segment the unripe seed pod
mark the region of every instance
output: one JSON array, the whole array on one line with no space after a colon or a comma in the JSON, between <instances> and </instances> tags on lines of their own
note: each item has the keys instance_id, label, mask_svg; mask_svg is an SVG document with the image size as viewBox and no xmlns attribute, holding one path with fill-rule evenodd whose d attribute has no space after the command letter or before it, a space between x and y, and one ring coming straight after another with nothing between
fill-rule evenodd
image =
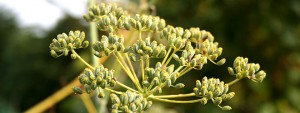
<instances>
[{"instance_id":1,"label":"unripe seed pod","mask_svg":"<svg viewBox=\"0 0 300 113\"><path fill-rule=\"evenodd\" d=\"M185 85L183 83L179 83L175 85L175 88L179 89L184 87Z\"/></svg>"},{"instance_id":2,"label":"unripe seed pod","mask_svg":"<svg viewBox=\"0 0 300 113\"><path fill-rule=\"evenodd\" d=\"M82 94L83 92L81 88L77 86L75 86L74 88L73 86L73 91L77 94Z\"/></svg>"},{"instance_id":3,"label":"unripe seed pod","mask_svg":"<svg viewBox=\"0 0 300 113\"><path fill-rule=\"evenodd\" d=\"M128 104L128 95L124 93L122 95L121 93L120 99L123 104L126 105Z\"/></svg>"},{"instance_id":4,"label":"unripe seed pod","mask_svg":"<svg viewBox=\"0 0 300 113\"><path fill-rule=\"evenodd\" d=\"M229 67L228 68L228 73L231 75L235 75L233 68Z\"/></svg>"},{"instance_id":5,"label":"unripe seed pod","mask_svg":"<svg viewBox=\"0 0 300 113\"><path fill-rule=\"evenodd\" d=\"M220 60L215 64L219 66L220 66L224 64L226 61L226 59L224 58Z\"/></svg>"},{"instance_id":6,"label":"unripe seed pod","mask_svg":"<svg viewBox=\"0 0 300 113\"><path fill-rule=\"evenodd\" d=\"M116 94L112 93L111 92L110 96L112 103L115 104L120 103L120 99L119 98Z\"/></svg>"},{"instance_id":7,"label":"unripe seed pod","mask_svg":"<svg viewBox=\"0 0 300 113\"><path fill-rule=\"evenodd\" d=\"M207 104L207 101L208 99L204 97L200 99L200 103L203 105Z\"/></svg>"},{"instance_id":8,"label":"unripe seed pod","mask_svg":"<svg viewBox=\"0 0 300 113\"><path fill-rule=\"evenodd\" d=\"M233 109L229 106L224 106L220 108L223 110L229 110Z\"/></svg>"},{"instance_id":9,"label":"unripe seed pod","mask_svg":"<svg viewBox=\"0 0 300 113\"><path fill-rule=\"evenodd\" d=\"M199 93L200 93L199 89L195 87L193 90L193 92L194 92L196 96L200 96Z\"/></svg>"},{"instance_id":10,"label":"unripe seed pod","mask_svg":"<svg viewBox=\"0 0 300 113\"><path fill-rule=\"evenodd\" d=\"M90 94L91 90L91 88L88 84L84 84L84 87L87 93Z\"/></svg>"},{"instance_id":11,"label":"unripe seed pod","mask_svg":"<svg viewBox=\"0 0 300 113\"><path fill-rule=\"evenodd\" d=\"M217 105L221 104L222 100L222 98L220 97L216 97L213 101L213 103Z\"/></svg>"},{"instance_id":12,"label":"unripe seed pod","mask_svg":"<svg viewBox=\"0 0 300 113\"><path fill-rule=\"evenodd\" d=\"M106 95L105 94L102 90L100 93L99 91L98 98L102 98Z\"/></svg>"},{"instance_id":13,"label":"unripe seed pod","mask_svg":"<svg viewBox=\"0 0 300 113\"><path fill-rule=\"evenodd\" d=\"M198 79L196 82L196 86L197 88L201 88L201 83Z\"/></svg>"},{"instance_id":14,"label":"unripe seed pod","mask_svg":"<svg viewBox=\"0 0 300 113\"><path fill-rule=\"evenodd\" d=\"M59 57L55 51L53 50L50 51L51 56L55 58Z\"/></svg>"}]
</instances>

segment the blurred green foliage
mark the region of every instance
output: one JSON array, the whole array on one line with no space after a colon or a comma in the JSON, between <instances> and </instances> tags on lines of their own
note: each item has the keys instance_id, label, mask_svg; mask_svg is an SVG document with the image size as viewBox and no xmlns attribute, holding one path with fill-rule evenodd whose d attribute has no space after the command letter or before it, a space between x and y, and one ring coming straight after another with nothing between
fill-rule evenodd
<instances>
[{"instance_id":1,"label":"blurred green foliage","mask_svg":"<svg viewBox=\"0 0 300 113\"><path fill-rule=\"evenodd\" d=\"M223 68L208 64L200 73L195 71L187 74L193 75L181 78L182 82L186 83L186 89L180 93L189 93L195 85L195 80L207 76L217 76L225 81L229 81L235 79L227 74L227 70L226 66L231 66L233 61L236 56L248 57L250 61L260 63L262 69L265 69L268 75L262 84L254 84L249 81L244 80L233 86L231 90L240 92L227 104L232 105L233 110L228 112L259 113L295 113L300 112L300 90L299 86L300 82L300 0L274 0L276 1L266 0L255 1L247 0L226 0L222 1L214 0L156 0L155 6L156 6L157 15L165 19L167 23L176 26L181 26L185 28L196 27L209 31L213 34L224 50L223 57L227 58L227 62ZM67 32L71 30L77 30L88 31L84 26L81 18L75 18L68 15L57 24L53 29L49 31L43 36L38 36L34 34L33 29L21 28L16 21L14 15L9 15L10 11L1 8L0 13L0 68L1 72L0 79L0 112L20 112L25 110L42 100L53 93L74 78L83 70L84 66L80 63L76 61L71 61L70 57L65 57L57 59L52 58L49 53L49 44L56 35L63 32ZM214 104L204 106L197 104L175 105L177 104L164 104L164 109L174 112L175 111L182 113L187 112L195 113L202 112L224 112L212 105ZM67 98L49 110L48 112L86 112L84 107L80 99L74 99L75 95ZM177 93L177 90L169 89L168 94ZM85 51L80 51L83 57L87 57Z\"/></svg>"}]
</instances>

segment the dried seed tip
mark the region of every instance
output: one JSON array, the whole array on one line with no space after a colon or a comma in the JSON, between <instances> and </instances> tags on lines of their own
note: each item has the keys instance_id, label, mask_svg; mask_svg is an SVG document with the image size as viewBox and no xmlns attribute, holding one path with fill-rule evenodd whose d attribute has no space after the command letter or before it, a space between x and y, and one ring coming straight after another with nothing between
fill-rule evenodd
<instances>
[{"instance_id":1,"label":"dried seed tip","mask_svg":"<svg viewBox=\"0 0 300 113\"><path fill-rule=\"evenodd\" d=\"M77 94L82 94L83 92L81 88L77 86L74 86L73 88L73 92L75 92Z\"/></svg>"},{"instance_id":2,"label":"dried seed tip","mask_svg":"<svg viewBox=\"0 0 300 113\"><path fill-rule=\"evenodd\" d=\"M222 106L221 109L224 110L231 110L232 109L231 106Z\"/></svg>"},{"instance_id":3,"label":"dried seed tip","mask_svg":"<svg viewBox=\"0 0 300 113\"><path fill-rule=\"evenodd\" d=\"M233 68L229 67L228 68L228 73L231 75L235 75Z\"/></svg>"},{"instance_id":4,"label":"dried seed tip","mask_svg":"<svg viewBox=\"0 0 300 113\"><path fill-rule=\"evenodd\" d=\"M175 85L175 88L179 89L184 87L186 86L182 83L179 83Z\"/></svg>"},{"instance_id":5,"label":"dried seed tip","mask_svg":"<svg viewBox=\"0 0 300 113\"><path fill-rule=\"evenodd\" d=\"M226 59L224 58L220 60L215 64L219 66L220 66L224 64L226 61Z\"/></svg>"}]
</instances>

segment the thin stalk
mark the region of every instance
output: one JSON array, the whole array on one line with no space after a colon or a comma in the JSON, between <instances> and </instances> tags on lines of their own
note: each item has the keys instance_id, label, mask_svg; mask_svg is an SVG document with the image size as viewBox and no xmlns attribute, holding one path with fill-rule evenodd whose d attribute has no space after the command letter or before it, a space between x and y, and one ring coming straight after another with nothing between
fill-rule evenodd
<instances>
[{"instance_id":1,"label":"thin stalk","mask_svg":"<svg viewBox=\"0 0 300 113\"><path fill-rule=\"evenodd\" d=\"M134 76L137 81L138 81L138 79L135 71L134 70L133 66L131 62L127 53L125 53L125 55L126 59L129 64L130 69Z\"/></svg>"},{"instance_id":2,"label":"thin stalk","mask_svg":"<svg viewBox=\"0 0 300 113\"><path fill-rule=\"evenodd\" d=\"M141 89L139 85L138 81L136 81L132 74L128 69L129 68L126 68L122 62L121 62L119 57L114 53L113 54L117 60L118 62L121 66L128 76L133 82L140 92L141 90Z\"/></svg>"},{"instance_id":3,"label":"thin stalk","mask_svg":"<svg viewBox=\"0 0 300 113\"><path fill-rule=\"evenodd\" d=\"M191 103L196 103L201 101L201 99L191 100L184 101L180 100L175 100L163 99L159 98L149 97L151 99L158 101L172 103L186 104Z\"/></svg>"},{"instance_id":4,"label":"thin stalk","mask_svg":"<svg viewBox=\"0 0 300 113\"><path fill-rule=\"evenodd\" d=\"M140 64L142 72L142 81L146 80L145 79L144 70L144 58L145 57L141 56L141 60Z\"/></svg>"},{"instance_id":5,"label":"thin stalk","mask_svg":"<svg viewBox=\"0 0 300 113\"><path fill-rule=\"evenodd\" d=\"M190 93L188 94L183 94L169 95L164 95L156 96L152 96L155 98L177 98L190 97L195 96L195 93Z\"/></svg>"},{"instance_id":6,"label":"thin stalk","mask_svg":"<svg viewBox=\"0 0 300 113\"><path fill-rule=\"evenodd\" d=\"M123 93L109 88L106 88L104 89L110 92L112 92L117 94L121 94Z\"/></svg>"},{"instance_id":7,"label":"thin stalk","mask_svg":"<svg viewBox=\"0 0 300 113\"><path fill-rule=\"evenodd\" d=\"M178 51L178 49L174 49L174 50L167 61L164 65L167 66L169 62L170 62L173 57L171 56L174 54Z\"/></svg>"},{"instance_id":8,"label":"thin stalk","mask_svg":"<svg viewBox=\"0 0 300 113\"><path fill-rule=\"evenodd\" d=\"M187 67L181 71L177 77L178 78L182 76L194 68L191 67Z\"/></svg>"},{"instance_id":9,"label":"thin stalk","mask_svg":"<svg viewBox=\"0 0 300 113\"><path fill-rule=\"evenodd\" d=\"M168 51L164 59L163 58L162 64L164 64L168 57L172 49L173 48L169 47Z\"/></svg>"},{"instance_id":10,"label":"thin stalk","mask_svg":"<svg viewBox=\"0 0 300 113\"><path fill-rule=\"evenodd\" d=\"M79 56L75 50L71 50L72 53L75 54L77 59L78 59L82 62L89 68L93 70L94 70L94 67L92 66L88 63L82 58L81 58L80 54Z\"/></svg>"},{"instance_id":11,"label":"thin stalk","mask_svg":"<svg viewBox=\"0 0 300 113\"><path fill-rule=\"evenodd\" d=\"M131 88L132 87L129 87L126 85L120 82L116 81L117 84L124 88L134 92L139 92L137 91L136 90Z\"/></svg>"},{"instance_id":12,"label":"thin stalk","mask_svg":"<svg viewBox=\"0 0 300 113\"><path fill-rule=\"evenodd\" d=\"M242 79L236 79L227 84L230 86L236 83L240 80Z\"/></svg>"}]
</instances>

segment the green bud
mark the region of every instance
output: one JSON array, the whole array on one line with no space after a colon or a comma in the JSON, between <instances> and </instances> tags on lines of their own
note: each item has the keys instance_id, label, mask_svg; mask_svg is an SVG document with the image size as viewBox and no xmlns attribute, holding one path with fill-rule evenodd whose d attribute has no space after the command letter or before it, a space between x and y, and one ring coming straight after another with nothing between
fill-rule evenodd
<instances>
[{"instance_id":1,"label":"green bud","mask_svg":"<svg viewBox=\"0 0 300 113\"><path fill-rule=\"evenodd\" d=\"M119 98L116 94L112 93L111 92L110 96L112 103L115 104L120 103L120 99Z\"/></svg>"},{"instance_id":2,"label":"green bud","mask_svg":"<svg viewBox=\"0 0 300 113\"><path fill-rule=\"evenodd\" d=\"M224 64L226 61L226 59L224 58L220 60L215 64L219 66L220 66Z\"/></svg>"},{"instance_id":3,"label":"green bud","mask_svg":"<svg viewBox=\"0 0 300 113\"><path fill-rule=\"evenodd\" d=\"M185 85L183 83L179 83L175 85L175 88L179 89L184 87Z\"/></svg>"},{"instance_id":4,"label":"green bud","mask_svg":"<svg viewBox=\"0 0 300 113\"><path fill-rule=\"evenodd\" d=\"M173 58L177 61L181 61L180 60L177 54L173 54Z\"/></svg>"},{"instance_id":5,"label":"green bud","mask_svg":"<svg viewBox=\"0 0 300 113\"><path fill-rule=\"evenodd\" d=\"M130 24L127 22L124 23L124 27L126 30L130 30Z\"/></svg>"},{"instance_id":6,"label":"green bud","mask_svg":"<svg viewBox=\"0 0 300 113\"><path fill-rule=\"evenodd\" d=\"M204 97L200 99L200 103L203 105L207 104L208 99Z\"/></svg>"},{"instance_id":7,"label":"green bud","mask_svg":"<svg viewBox=\"0 0 300 113\"><path fill-rule=\"evenodd\" d=\"M81 88L77 86L75 86L74 85L73 90L76 94L82 94L83 92Z\"/></svg>"},{"instance_id":8,"label":"green bud","mask_svg":"<svg viewBox=\"0 0 300 113\"><path fill-rule=\"evenodd\" d=\"M55 58L59 57L55 51L53 50L50 51L51 56Z\"/></svg>"},{"instance_id":9,"label":"green bud","mask_svg":"<svg viewBox=\"0 0 300 113\"><path fill-rule=\"evenodd\" d=\"M153 104L152 101L148 101L146 107L144 108L145 110L149 109L152 105Z\"/></svg>"},{"instance_id":10,"label":"green bud","mask_svg":"<svg viewBox=\"0 0 300 113\"><path fill-rule=\"evenodd\" d=\"M91 92L91 88L88 84L84 84L84 87L87 93L90 94Z\"/></svg>"},{"instance_id":11,"label":"green bud","mask_svg":"<svg viewBox=\"0 0 300 113\"><path fill-rule=\"evenodd\" d=\"M220 108L223 110L229 110L233 109L229 106L224 106Z\"/></svg>"},{"instance_id":12,"label":"green bud","mask_svg":"<svg viewBox=\"0 0 300 113\"><path fill-rule=\"evenodd\" d=\"M122 95L121 93L120 99L123 104L126 105L128 104L128 95L124 93Z\"/></svg>"},{"instance_id":13,"label":"green bud","mask_svg":"<svg viewBox=\"0 0 300 113\"><path fill-rule=\"evenodd\" d=\"M201 83L198 79L196 82L196 86L197 88L201 88Z\"/></svg>"},{"instance_id":14,"label":"green bud","mask_svg":"<svg viewBox=\"0 0 300 113\"><path fill-rule=\"evenodd\" d=\"M99 98L103 98L105 95L106 94L102 91L100 92L99 93L97 97Z\"/></svg>"},{"instance_id":15,"label":"green bud","mask_svg":"<svg viewBox=\"0 0 300 113\"><path fill-rule=\"evenodd\" d=\"M221 104L222 100L222 98L220 97L216 97L213 101L213 103L217 105Z\"/></svg>"},{"instance_id":16,"label":"green bud","mask_svg":"<svg viewBox=\"0 0 300 113\"><path fill-rule=\"evenodd\" d=\"M200 93L199 89L195 87L194 89L193 87L193 93L194 91L195 95L199 97L200 96L199 92Z\"/></svg>"},{"instance_id":17,"label":"green bud","mask_svg":"<svg viewBox=\"0 0 300 113\"><path fill-rule=\"evenodd\" d=\"M136 23L136 29L140 31L142 29L142 25L141 24L138 20Z\"/></svg>"},{"instance_id":18,"label":"green bud","mask_svg":"<svg viewBox=\"0 0 300 113\"><path fill-rule=\"evenodd\" d=\"M235 75L233 68L229 67L228 68L228 73L231 75Z\"/></svg>"},{"instance_id":19,"label":"green bud","mask_svg":"<svg viewBox=\"0 0 300 113\"><path fill-rule=\"evenodd\" d=\"M171 85L171 81L172 80L168 79L164 82L166 82L166 87L170 87Z\"/></svg>"},{"instance_id":20,"label":"green bud","mask_svg":"<svg viewBox=\"0 0 300 113\"><path fill-rule=\"evenodd\" d=\"M129 108L131 111L136 111L137 108L135 104L134 103L130 103Z\"/></svg>"}]
</instances>

